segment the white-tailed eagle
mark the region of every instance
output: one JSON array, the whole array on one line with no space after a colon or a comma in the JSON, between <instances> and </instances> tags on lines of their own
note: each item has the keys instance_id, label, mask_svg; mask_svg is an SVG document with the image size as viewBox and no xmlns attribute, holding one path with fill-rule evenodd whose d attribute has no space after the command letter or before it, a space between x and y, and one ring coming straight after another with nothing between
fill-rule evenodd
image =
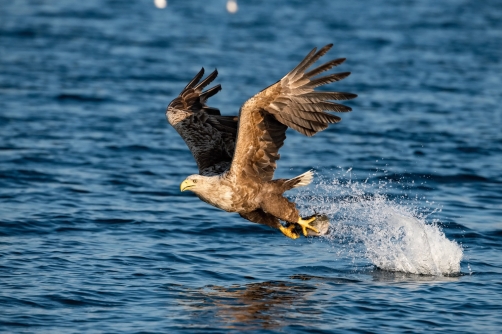
<instances>
[{"instance_id":1,"label":"white-tailed eagle","mask_svg":"<svg viewBox=\"0 0 502 334\"><path fill-rule=\"evenodd\" d=\"M243 104L238 116L222 116L219 110L206 105L207 100L221 89L220 84L203 91L218 76L216 70L200 82L204 74L203 68L167 107L166 116L169 122L183 138L193 155L198 166L199 174L190 175L180 185L180 191L191 190L202 200L216 207L229 212L237 212L242 217L253 222L267 225L280 230L285 235L294 239L298 238L300 228L306 237L309 230L319 232L311 224L316 217L302 219L296 205L283 196L285 191L298 187L307 185L312 181L313 173L309 171L291 179L272 179L280 156L278 152L286 137L286 131L289 127L309 137L327 128L328 124L340 122L341 118L325 111L340 112L349 112L352 108L331 101L354 99L357 95L351 93L337 92L315 91L316 87L341 80L349 76L350 72L337 73L319 76L319 74L341 64L346 59L342 58L329 61L309 71L307 70L332 47L332 43L319 50L315 48L291 71L279 81L258 93ZM285 227L280 221L287 222Z\"/></svg>"}]
</instances>

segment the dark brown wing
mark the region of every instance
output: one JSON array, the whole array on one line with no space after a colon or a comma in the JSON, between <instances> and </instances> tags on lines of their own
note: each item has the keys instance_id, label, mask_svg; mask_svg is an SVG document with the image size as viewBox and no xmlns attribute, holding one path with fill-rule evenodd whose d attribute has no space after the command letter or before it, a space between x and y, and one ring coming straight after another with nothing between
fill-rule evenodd
<instances>
[{"instance_id":1,"label":"dark brown wing","mask_svg":"<svg viewBox=\"0 0 502 334\"><path fill-rule=\"evenodd\" d=\"M317 51L315 47L302 62L277 83L260 92L244 103L240 111L238 135L235 153L230 173L244 177L258 178L265 182L272 179L276 166L276 162L280 157L278 152L286 137L285 132L288 126L307 136L311 136L327 128L329 123L336 123L340 121L340 117L325 112L325 111L346 112L351 111L350 107L333 102L333 100L346 100L356 98L355 94L339 92L323 92L313 91L316 87L341 80L349 75L349 72L339 73L316 77L321 73L341 64L345 59L335 59L306 72L308 68L328 51L333 46L330 44Z\"/></svg>"},{"instance_id":2,"label":"dark brown wing","mask_svg":"<svg viewBox=\"0 0 502 334\"><path fill-rule=\"evenodd\" d=\"M218 75L216 70L199 83L204 74L204 68L194 77L182 91L179 96L172 101L167 108L166 115L169 122L181 136L191 151L198 166L199 174L208 176L220 174L228 169L231 163L235 147L235 142L237 130L237 116L221 116L219 110L206 105L207 100L221 90L221 86L217 85L205 91L202 90L211 83Z\"/></svg>"}]
</instances>

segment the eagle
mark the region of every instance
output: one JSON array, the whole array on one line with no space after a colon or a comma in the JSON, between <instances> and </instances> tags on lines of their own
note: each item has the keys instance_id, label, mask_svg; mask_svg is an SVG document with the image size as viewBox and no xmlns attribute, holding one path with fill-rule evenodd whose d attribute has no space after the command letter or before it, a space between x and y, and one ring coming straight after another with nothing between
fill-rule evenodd
<instances>
[{"instance_id":1,"label":"eagle","mask_svg":"<svg viewBox=\"0 0 502 334\"><path fill-rule=\"evenodd\" d=\"M326 129L329 124L341 122L341 117L327 112L350 112L352 108L332 101L353 99L358 95L346 92L316 91L316 87L339 81L349 76L350 71L319 76L324 72L343 63L345 58L334 59L310 70L311 66L331 49L332 43L320 49L315 48L292 70L281 79L250 98L241 106L238 116L223 116L218 109L207 105L207 100L221 90L220 84L204 90L218 75L217 69L201 81L204 76L203 67L166 109L166 118L183 139L193 155L198 166L199 174L190 175L180 185L180 191L191 191L203 201L227 212L236 212L242 217L252 222L266 225L279 230L286 236L293 239L300 237L300 230L306 237L310 231L320 233L313 224L317 216L302 218L295 204L284 196L285 191L310 184L313 178L313 172L309 171L290 179L272 179L280 156L278 152L286 138L286 131L289 127L308 137Z\"/></svg>"}]
</instances>

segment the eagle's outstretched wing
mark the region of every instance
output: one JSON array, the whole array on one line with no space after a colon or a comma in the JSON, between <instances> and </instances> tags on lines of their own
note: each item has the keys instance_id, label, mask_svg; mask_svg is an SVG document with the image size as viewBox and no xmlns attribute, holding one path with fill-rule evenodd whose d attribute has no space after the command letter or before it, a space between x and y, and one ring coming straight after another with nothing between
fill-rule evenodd
<instances>
[{"instance_id":1,"label":"eagle's outstretched wing","mask_svg":"<svg viewBox=\"0 0 502 334\"><path fill-rule=\"evenodd\" d=\"M196 161L200 174L207 176L220 174L229 168L234 152L237 129L237 116L221 116L219 110L206 105L207 100L221 90L221 86L217 85L205 91L202 90L211 83L219 74L216 70L207 76L203 81L199 83L204 74L204 68L194 77L182 91L167 107L166 116L169 122L181 136L191 151Z\"/></svg>"},{"instance_id":2,"label":"eagle's outstretched wing","mask_svg":"<svg viewBox=\"0 0 502 334\"><path fill-rule=\"evenodd\" d=\"M345 58L332 60L310 71L306 72L308 68L328 51L332 47L331 43L319 50L315 48L297 66L278 82L268 87L245 102L240 111L238 135L234 157L230 170L232 174L243 177L258 178L262 181L268 181L272 179L276 166L276 162L280 157L278 152L286 137L285 132L290 127L307 136L311 136L327 128L329 123L336 123L340 121L340 117L325 112L325 111L348 112L352 108L330 101L354 99L357 95L350 93L313 91L316 87L341 80L348 76L350 72L339 73L316 77L321 73L341 64Z\"/></svg>"}]
</instances>

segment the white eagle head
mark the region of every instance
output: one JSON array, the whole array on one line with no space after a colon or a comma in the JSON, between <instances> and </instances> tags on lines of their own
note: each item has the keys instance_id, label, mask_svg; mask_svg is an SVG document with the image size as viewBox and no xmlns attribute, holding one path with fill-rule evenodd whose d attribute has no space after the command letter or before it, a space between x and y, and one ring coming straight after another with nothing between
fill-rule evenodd
<instances>
[{"instance_id":1,"label":"white eagle head","mask_svg":"<svg viewBox=\"0 0 502 334\"><path fill-rule=\"evenodd\" d=\"M180 190L182 191L189 190L195 193L195 195L205 202L226 211L235 212L235 208L233 204L233 192L225 180L221 175L205 176L195 174L187 177L180 185Z\"/></svg>"},{"instance_id":2,"label":"white eagle head","mask_svg":"<svg viewBox=\"0 0 502 334\"><path fill-rule=\"evenodd\" d=\"M180 185L180 191L184 191L188 190L193 192L197 194L204 194L209 192L214 189L215 183L214 177L210 177L194 174L187 177Z\"/></svg>"}]
</instances>

